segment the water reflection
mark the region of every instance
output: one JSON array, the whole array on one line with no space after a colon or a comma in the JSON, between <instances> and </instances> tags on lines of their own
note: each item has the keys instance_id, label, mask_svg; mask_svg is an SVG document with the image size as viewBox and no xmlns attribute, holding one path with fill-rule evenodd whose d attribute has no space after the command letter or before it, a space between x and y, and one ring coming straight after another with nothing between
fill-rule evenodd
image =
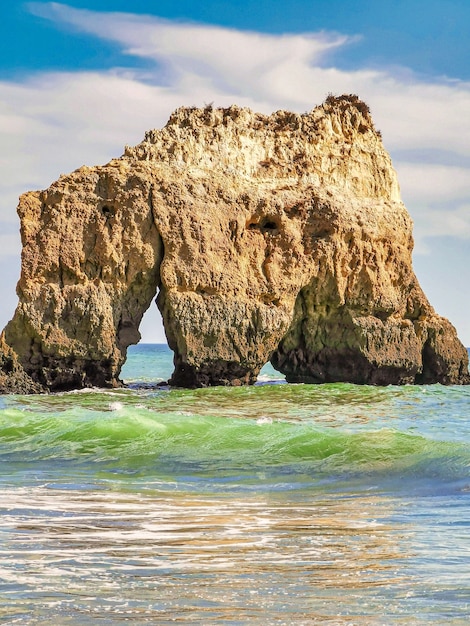
<instances>
[{"instance_id":1,"label":"water reflection","mask_svg":"<svg viewBox=\"0 0 470 626\"><path fill-rule=\"evenodd\" d=\"M2 534L0 575L4 583L1 598L0 618L34 619L33 623L89 624L98 617L107 624L132 619L144 623L226 623L275 624L310 623L314 619L334 619L336 624L347 623L353 614L376 619L385 610L387 615L404 612L403 601L414 584L405 566L415 532L404 523L392 524L391 500L377 496L311 498L306 494L227 497L155 492L144 497L137 494L53 490L45 487L4 492L0 529Z\"/></svg>"}]
</instances>

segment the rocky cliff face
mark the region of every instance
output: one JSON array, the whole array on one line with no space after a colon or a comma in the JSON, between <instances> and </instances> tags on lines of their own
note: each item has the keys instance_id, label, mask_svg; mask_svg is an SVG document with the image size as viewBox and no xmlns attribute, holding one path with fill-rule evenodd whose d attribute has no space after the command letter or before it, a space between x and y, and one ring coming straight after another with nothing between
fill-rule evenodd
<instances>
[{"instance_id":1,"label":"rocky cliff face","mask_svg":"<svg viewBox=\"0 0 470 626\"><path fill-rule=\"evenodd\" d=\"M94 385L117 386L128 345L138 341L140 319L156 295L175 363L172 385L251 384L268 359L292 381L346 381L377 384L419 382L468 383L468 356L450 323L436 314L420 288L412 270L412 222L401 200L395 173L365 104L352 95L329 99L310 113L301 115L282 111L266 116L233 106L227 109L178 109L163 129L148 132L143 142L103 167L82 168L57 180L48 190L23 194L19 205L23 250L18 309L6 329L6 341L16 352L24 369L34 380L52 390Z\"/></svg>"},{"instance_id":2,"label":"rocky cliff face","mask_svg":"<svg viewBox=\"0 0 470 626\"><path fill-rule=\"evenodd\" d=\"M11 348L6 344L3 332L0 335L0 394L27 394L40 393L45 391L44 387L30 378L26 373L19 362L17 356Z\"/></svg>"}]
</instances>

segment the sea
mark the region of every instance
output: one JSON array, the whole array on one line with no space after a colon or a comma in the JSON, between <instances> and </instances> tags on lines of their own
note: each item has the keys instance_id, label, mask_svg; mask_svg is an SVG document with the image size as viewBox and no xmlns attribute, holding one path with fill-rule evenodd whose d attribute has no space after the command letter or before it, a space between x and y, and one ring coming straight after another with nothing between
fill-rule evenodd
<instances>
[{"instance_id":1,"label":"sea","mask_svg":"<svg viewBox=\"0 0 470 626\"><path fill-rule=\"evenodd\" d=\"M347 625L461 625L470 623L470 386L377 386L288 384L271 366L265 366L255 386L238 388L176 389L164 385L172 370L172 354L166 345L139 345L131 348L122 375L127 387L113 390L96 389L37 396L0 396L0 623L63 626L139 624L303 625L316 624Z\"/></svg>"}]
</instances>

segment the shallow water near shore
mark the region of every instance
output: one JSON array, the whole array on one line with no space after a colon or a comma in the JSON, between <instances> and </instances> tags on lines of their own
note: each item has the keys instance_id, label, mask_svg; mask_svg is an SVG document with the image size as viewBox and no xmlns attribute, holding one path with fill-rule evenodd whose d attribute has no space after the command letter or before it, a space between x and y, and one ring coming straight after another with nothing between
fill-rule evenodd
<instances>
[{"instance_id":1,"label":"shallow water near shore","mask_svg":"<svg viewBox=\"0 0 470 626\"><path fill-rule=\"evenodd\" d=\"M171 375L171 354L166 346L138 346L132 349L122 376L130 387L117 390L93 390L47 396L0 396L0 623L17 624L222 624L467 624L470 608L470 388L434 385L378 388L343 384L320 385L286 385L280 374L266 366L256 387L177 390L155 385Z\"/></svg>"}]
</instances>

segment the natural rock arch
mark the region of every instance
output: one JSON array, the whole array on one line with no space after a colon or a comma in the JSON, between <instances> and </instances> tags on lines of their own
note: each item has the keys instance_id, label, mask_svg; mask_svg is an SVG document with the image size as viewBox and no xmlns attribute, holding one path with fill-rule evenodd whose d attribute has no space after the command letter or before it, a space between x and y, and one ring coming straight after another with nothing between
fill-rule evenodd
<instances>
[{"instance_id":1,"label":"natural rock arch","mask_svg":"<svg viewBox=\"0 0 470 626\"><path fill-rule=\"evenodd\" d=\"M53 390L95 385L116 386L129 344L138 342L140 320L156 294L169 344L176 356L172 385L251 384L268 359L292 381L346 381L377 384L420 382L468 383L468 356L450 323L435 314L412 272L412 222L400 199L397 178L365 104L352 95L329 99L304 116L283 111L267 116L233 106L227 109L178 109L163 130L148 132L143 142L103 167L82 168L54 182L48 190L23 194L19 204L23 250L18 309L5 331L7 341L32 379Z\"/></svg>"}]
</instances>

